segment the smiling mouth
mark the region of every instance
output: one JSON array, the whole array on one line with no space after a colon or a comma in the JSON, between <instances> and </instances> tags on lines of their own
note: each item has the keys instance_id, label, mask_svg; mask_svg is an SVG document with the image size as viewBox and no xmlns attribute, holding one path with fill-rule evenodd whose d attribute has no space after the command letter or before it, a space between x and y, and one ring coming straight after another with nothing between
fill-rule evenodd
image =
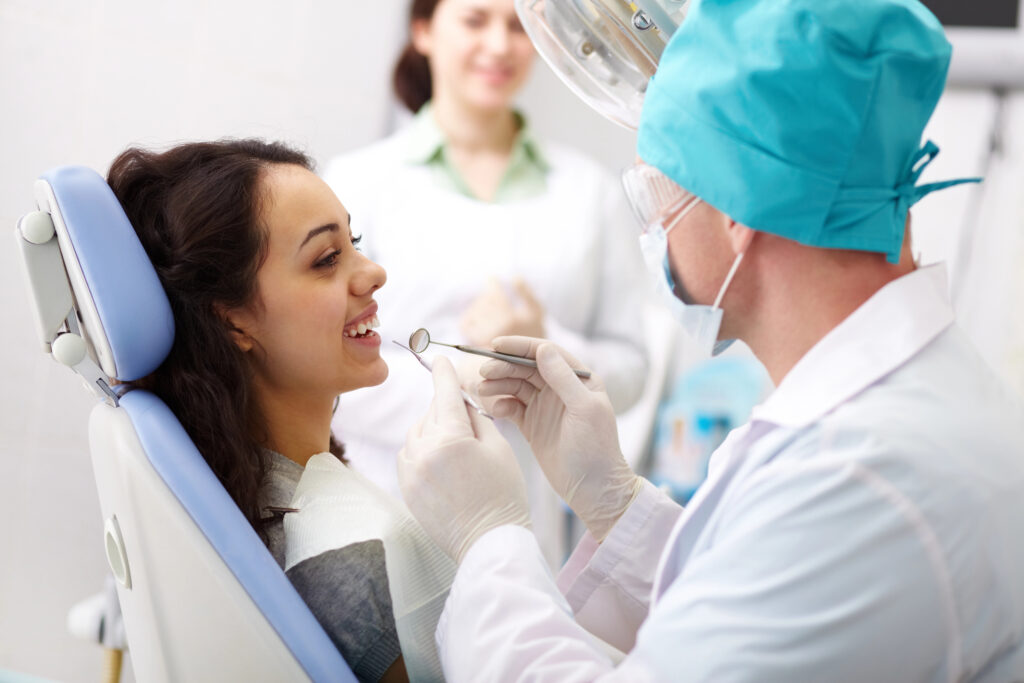
<instances>
[{"instance_id":1,"label":"smiling mouth","mask_svg":"<svg viewBox=\"0 0 1024 683\"><path fill-rule=\"evenodd\" d=\"M489 68L481 67L477 69L477 73L489 79L508 79L515 75L514 69L494 68Z\"/></svg>"},{"instance_id":2,"label":"smiling mouth","mask_svg":"<svg viewBox=\"0 0 1024 683\"><path fill-rule=\"evenodd\" d=\"M374 329L380 327L380 322L377 316L375 315L370 318L348 327L343 332L344 336L354 338L364 338L376 335Z\"/></svg>"}]
</instances>

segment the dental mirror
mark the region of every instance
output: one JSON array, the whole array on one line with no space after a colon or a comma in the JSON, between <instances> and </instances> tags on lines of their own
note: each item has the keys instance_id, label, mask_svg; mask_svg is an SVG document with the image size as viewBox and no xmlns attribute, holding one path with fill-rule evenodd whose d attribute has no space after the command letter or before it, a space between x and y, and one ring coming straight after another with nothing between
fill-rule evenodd
<instances>
[{"instance_id":1,"label":"dental mirror","mask_svg":"<svg viewBox=\"0 0 1024 683\"><path fill-rule=\"evenodd\" d=\"M428 330L421 328L415 331L410 335L409 342L409 346L415 353L423 353L430 343L430 336Z\"/></svg>"},{"instance_id":2,"label":"dental mirror","mask_svg":"<svg viewBox=\"0 0 1024 683\"><path fill-rule=\"evenodd\" d=\"M419 328L410 335L408 348L416 354L424 352L431 343L456 349L463 352L482 356L530 367L537 367L536 361L529 358L461 345L455 345L432 340L428 330L424 328ZM591 374L588 370L575 369L574 374L583 379L589 379Z\"/></svg>"}]
</instances>

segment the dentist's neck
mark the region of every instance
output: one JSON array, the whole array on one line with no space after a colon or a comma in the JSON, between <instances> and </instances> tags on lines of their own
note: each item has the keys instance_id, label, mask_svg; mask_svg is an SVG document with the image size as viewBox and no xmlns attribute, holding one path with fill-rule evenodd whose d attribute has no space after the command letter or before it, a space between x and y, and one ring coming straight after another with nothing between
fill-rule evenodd
<instances>
[{"instance_id":1,"label":"dentist's neck","mask_svg":"<svg viewBox=\"0 0 1024 683\"><path fill-rule=\"evenodd\" d=\"M770 235L763 235L757 248L746 260L758 262L743 265L757 275L752 284L756 296L749 298L740 335L764 365L776 387L806 353L883 287L915 269L908 249L898 265L887 263L884 255L852 251L817 249Z\"/></svg>"}]
</instances>

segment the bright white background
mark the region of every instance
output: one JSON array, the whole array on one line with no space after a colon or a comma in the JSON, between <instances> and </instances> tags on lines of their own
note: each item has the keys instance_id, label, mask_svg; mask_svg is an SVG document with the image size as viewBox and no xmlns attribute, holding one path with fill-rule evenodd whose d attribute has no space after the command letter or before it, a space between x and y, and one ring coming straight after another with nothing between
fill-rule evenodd
<instances>
[{"instance_id":1,"label":"bright white background","mask_svg":"<svg viewBox=\"0 0 1024 683\"><path fill-rule=\"evenodd\" d=\"M366 144L392 129L395 109L389 93L389 69L404 36L405 1L359 3L298 0L287 4L263 0L136 2L125 0L0 0L0 231L12 230L19 215L32 209L32 180L49 166L85 163L104 174L111 159L128 144L163 146L177 141L255 135L286 140L306 150L322 164L333 155ZM100 589L106 570L101 546L102 526L86 446L87 414L94 403L73 377L37 349L24 287L11 244L0 237L0 520L0 668L65 681L96 681L102 668L99 648L67 636L64 622L69 606ZM950 190L924 202L915 213L917 241L929 261L955 252L964 225L970 224L979 238L960 280L958 307L986 356L1015 385L1024 392L1024 279L1020 276L1024 245L1024 96L1009 97L1005 117L1002 151L989 166L990 181L974 206L970 189ZM577 145L616 170L632 162L632 136L591 114L539 63L522 101L540 135ZM944 149L925 179L979 173L987 160L997 100L991 93L963 91L947 95L929 132Z\"/></svg>"}]
</instances>

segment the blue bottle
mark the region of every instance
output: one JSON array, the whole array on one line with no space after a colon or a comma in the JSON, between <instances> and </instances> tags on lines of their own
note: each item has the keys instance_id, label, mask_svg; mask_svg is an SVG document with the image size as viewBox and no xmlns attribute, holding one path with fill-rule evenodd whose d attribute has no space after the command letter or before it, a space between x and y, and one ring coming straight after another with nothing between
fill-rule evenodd
<instances>
[{"instance_id":1,"label":"blue bottle","mask_svg":"<svg viewBox=\"0 0 1024 683\"><path fill-rule=\"evenodd\" d=\"M656 421L648 478L681 504L685 504L707 477L709 459L732 429L746 422L753 407L771 387L763 367L753 358L726 357L714 359L696 366L683 375L660 407Z\"/></svg>"}]
</instances>

